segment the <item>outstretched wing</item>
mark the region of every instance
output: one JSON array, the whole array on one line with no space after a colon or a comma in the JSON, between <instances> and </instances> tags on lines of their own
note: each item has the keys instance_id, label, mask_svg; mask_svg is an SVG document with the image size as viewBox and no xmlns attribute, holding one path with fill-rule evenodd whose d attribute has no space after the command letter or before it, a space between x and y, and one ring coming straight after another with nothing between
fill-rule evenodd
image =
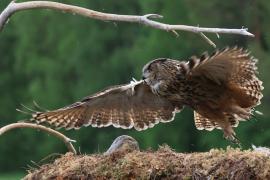
<instances>
[{"instance_id":1,"label":"outstretched wing","mask_svg":"<svg viewBox=\"0 0 270 180\"><path fill-rule=\"evenodd\" d=\"M262 97L263 97L262 93L263 87L261 82L256 75L257 74L256 59L250 55L250 53L243 49L235 47L236 48L227 48L221 51L217 51L210 56L205 54L199 58L194 57L188 62L187 66L189 70L186 74L187 78L189 78L190 82L196 85L193 96L200 97L200 102L204 102L196 105L196 111L199 113L195 113L195 122L197 129L202 129L211 130L220 126L217 122L215 118L221 118L216 116L215 111L222 111L223 116L230 125L231 126L236 127L239 121L247 119L251 116L254 107L259 104ZM212 119L205 117L205 114L212 114ZM208 113L204 111L208 109ZM204 112L204 114L197 114Z\"/></svg>"},{"instance_id":2,"label":"outstretched wing","mask_svg":"<svg viewBox=\"0 0 270 180\"><path fill-rule=\"evenodd\" d=\"M206 54L202 55L200 58L192 57L188 64L190 70L188 74L191 79L200 78L201 82L205 82L204 79L208 82L212 82L218 85L223 85L227 87L231 90L235 92L236 99L241 98L239 101L243 107L253 107L259 104L262 97L262 92L261 92L263 88L262 83L257 77L257 69L256 64L257 60L251 56L249 52L240 48L237 47L233 48L226 48L220 51L217 51L210 56Z\"/></svg>"},{"instance_id":3,"label":"outstretched wing","mask_svg":"<svg viewBox=\"0 0 270 180\"><path fill-rule=\"evenodd\" d=\"M168 122L173 120L175 113L177 109L166 99L153 94L150 87L143 81L136 81L126 85L121 85L112 87L85 98L81 101L57 110L46 112L38 112L32 115L32 120L41 123L47 123L57 128L62 128L70 129L74 128L77 129L83 126L104 127L112 125L115 127L119 128L129 129L133 127L137 130L144 130L151 127L160 122Z\"/></svg>"}]
</instances>

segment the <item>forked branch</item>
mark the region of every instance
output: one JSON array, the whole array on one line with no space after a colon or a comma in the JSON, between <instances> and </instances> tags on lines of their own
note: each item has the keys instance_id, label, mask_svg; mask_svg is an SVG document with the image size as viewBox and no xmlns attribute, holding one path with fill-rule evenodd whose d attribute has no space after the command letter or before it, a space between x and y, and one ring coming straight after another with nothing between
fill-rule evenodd
<instances>
[{"instance_id":1,"label":"forked branch","mask_svg":"<svg viewBox=\"0 0 270 180\"><path fill-rule=\"evenodd\" d=\"M71 139L67 137L61 133L52 129L41 125L29 123L12 123L14 124L10 124L1 128L0 129L0 136L6 132L13 129L20 128L29 128L38 129L46 132L57 137L58 138L63 141L69 150L71 152L75 154L76 154L76 151L71 142L76 142L76 141Z\"/></svg>"},{"instance_id":2,"label":"forked branch","mask_svg":"<svg viewBox=\"0 0 270 180\"><path fill-rule=\"evenodd\" d=\"M206 42L215 47L215 44L208 38L202 33L209 33L222 34L222 33L243 35L253 37L255 36L252 33L248 32L246 28L235 29L219 28L210 28L194 26L182 25L174 25L162 23L156 21L152 19L162 18L163 16L156 14L150 14L139 16L141 15L124 15L105 13L92 10L80 7L56 2L46 1L32 1L16 3L15 1L11 1L11 3L4 9L0 15L0 32L8 20L14 13L24 10L35 9L50 9L57 10L68 13L77 14L88 18L101 20L106 21L118 21L136 23L143 24L152 28L164 30L170 32L172 32L177 35L179 34L175 31L186 31L196 33L201 35Z\"/></svg>"}]
</instances>

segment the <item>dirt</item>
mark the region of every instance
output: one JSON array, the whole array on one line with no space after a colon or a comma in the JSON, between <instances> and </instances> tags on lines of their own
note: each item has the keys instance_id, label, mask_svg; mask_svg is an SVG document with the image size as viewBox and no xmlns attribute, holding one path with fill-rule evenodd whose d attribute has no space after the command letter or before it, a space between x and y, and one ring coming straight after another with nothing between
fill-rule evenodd
<instances>
[{"instance_id":1,"label":"dirt","mask_svg":"<svg viewBox=\"0 0 270 180\"><path fill-rule=\"evenodd\" d=\"M74 155L70 153L63 155L52 163L43 165L37 169L31 170L27 176L24 179L89 179L185 179L183 180L193 179L197 180L202 179L235 179L239 180L258 179L270 179L270 151L259 150L244 150L229 148L225 150L213 149L208 152L180 153L173 151L167 146L162 146L156 151L134 151L130 152L124 151L120 151L107 155L102 154L80 155Z\"/></svg>"}]
</instances>

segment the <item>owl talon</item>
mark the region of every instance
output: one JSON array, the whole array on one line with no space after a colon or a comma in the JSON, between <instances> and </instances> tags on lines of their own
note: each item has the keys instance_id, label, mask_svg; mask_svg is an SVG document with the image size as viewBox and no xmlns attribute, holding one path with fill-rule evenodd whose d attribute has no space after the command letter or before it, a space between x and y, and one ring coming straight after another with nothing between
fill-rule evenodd
<instances>
[{"instance_id":1,"label":"owl talon","mask_svg":"<svg viewBox=\"0 0 270 180\"><path fill-rule=\"evenodd\" d=\"M233 134L229 135L225 135L224 133L224 138L228 140L232 143L238 145L241 149L241 143L239 139L236 135Z\"/></svg>"}]
</instances>

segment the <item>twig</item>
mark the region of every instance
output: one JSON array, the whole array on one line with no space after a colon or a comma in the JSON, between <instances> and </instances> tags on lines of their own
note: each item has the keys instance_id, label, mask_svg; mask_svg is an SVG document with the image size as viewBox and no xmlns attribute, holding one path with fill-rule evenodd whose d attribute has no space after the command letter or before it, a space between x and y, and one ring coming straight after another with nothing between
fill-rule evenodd
<instances>
[{"instance_id":1,"label":"twig","mask_svg":"<svg viewBox=\"0 0 270 180\"><path fill-rule=\"evenodd\" d=\"M12 123L14 124L10 124L1 128L0 129L0 136L6 132L13 129L20 128L29 128L38 129L46 132L57 137L58 138L63 141L69 150L71 152L75 154L76 154L76 151L71 142L76 142L76 141L71 139L67 137L61 133L52 129L41 125L29 123Z\"/></svg>"},{"instance_id":2,"label":"twig","mask_svg":"<svg viewBox=\"0 0 270 180\"><path fill-rule=\"evenodd\" d=\"M214 42L208 38L205 34L201 32L200 34L202 38L206 40L206 42L207 42L212 46L215 48L216 48L216 46Z\"/></svg>"},{"instance_id":3,"label":"twig","mask_svg":"<svg viewBox=\"0 0 270 180\"><path fill-rule=\"evenodd\" d=\"M46 1L32 1L16 3L15 1L11 1L11 3L4 9L0 15L0 32L8 20L14 13L24 10L35 9L50 9L57 10L68 13L76 14L90 18L95 19L106 21L118 21L136 23L143 24L152 28L164 30L169 32L173 32L175 35L176 30L182 31L186 31L196 33L211 33L222 34L222 33L243 35L253 37L255 36L251 33L247 31L249 30L245 28L238 29L216 28L212 28L200 27L184 25L174 25L162 23L152 20L153 19L162 18L163 16L156 14L150 14L139 16L141 15L124 15L105 13L92 10L80 7L56 2ZM206 41L211 44L212 41Z\"/></svg>"}]
</instances>

